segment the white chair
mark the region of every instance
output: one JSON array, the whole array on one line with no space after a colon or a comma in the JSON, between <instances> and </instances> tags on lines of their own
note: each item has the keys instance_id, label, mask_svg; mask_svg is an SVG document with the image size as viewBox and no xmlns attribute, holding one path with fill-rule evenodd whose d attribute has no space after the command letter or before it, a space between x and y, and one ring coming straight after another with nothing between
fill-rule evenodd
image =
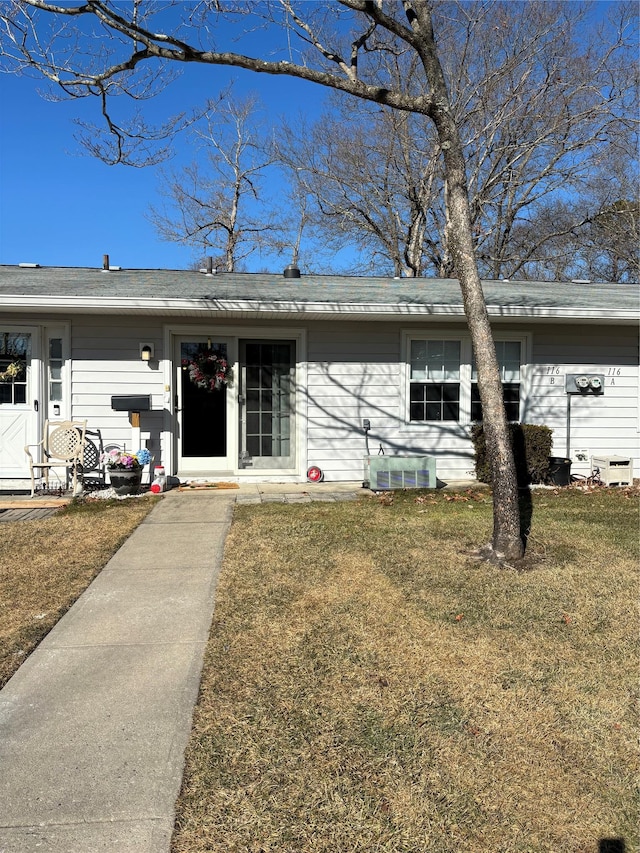
<instances>
[{"instance_id":1,"label":"white chair","mask_svg":"<svg viewBox=\"0 0 640 853\"><path fill-rule=\"evenodd\" d=\"M44 426L43 439L36 444L25 446L25 452L29 459L29 463L31 479L31 497L35 492L35 469L40 469L45 482L45 488L49 489L49 473L52 468L65 468L65 488L69 488L69 471L72 475L72 493L76 494L78 490L78 474L82 472L83 451L85 447L86 421L52 421L46 420ZM41 448L32 454L31 448ZM43 457L39 462L35 457Z\"/></svg>"}]
</instances>

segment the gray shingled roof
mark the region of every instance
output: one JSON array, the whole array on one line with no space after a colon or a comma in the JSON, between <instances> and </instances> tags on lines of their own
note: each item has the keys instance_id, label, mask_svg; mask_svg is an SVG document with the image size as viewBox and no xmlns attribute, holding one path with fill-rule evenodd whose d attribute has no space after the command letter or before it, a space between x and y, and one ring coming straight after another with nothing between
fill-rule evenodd
<instances>
[{"instance_id":1,"label":"gray shingled roof","mask_svg":"<svg viewBox=\"0 0 640 853\"><path fill-rule=\"evenodd\" d=\"M153 314L180 311L199 315L213 311L226 316L259 312L262 316L287 314L383 317L434 314L460 316L463 312L458 280L303 275L299 278L285 278L280 274L226 273L207 275L193 271L147 270L104 270L88 268L26 268L15 266L0 266L0 309L85 311L107 313L136 310ZM637 286L615 284L502 281L486 281L484 287L487 305L494 316L582 319L628 322L640 318L640 300Z\"/></svg>"}]
</instances>

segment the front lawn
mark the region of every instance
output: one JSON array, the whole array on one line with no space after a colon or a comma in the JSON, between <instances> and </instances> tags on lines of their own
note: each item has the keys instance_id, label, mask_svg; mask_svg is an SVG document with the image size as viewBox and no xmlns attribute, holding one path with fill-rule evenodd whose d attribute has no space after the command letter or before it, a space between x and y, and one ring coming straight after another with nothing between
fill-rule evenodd
<instances>
[{"instance_id":1,"label":"front lawn","mask_svg":"<svg viewBox=\"0 0 640 853\"><path fill-rule=\"evenodd\" d=\"M571 489L535 493L529 554L537 565L525 573L471 562L461 552L481 544L490 527L491 505L487 492L406 494L331 504L238 506L227 545L172 845L173 853L357 853L598 853L598 849L638 850L638 557L638 493L631 489L600 489L589 493Z\"/></svg>"},{"instance_id":2,"label":"front lawn","mask_svg":"<svg viewBox=\"0 0 640 853\"><path fill-rule=\"evenodd\" d=\"M0 523L0 688L4 685L35 647L69 608L148 513L156 501L152 496L136 500L76 502L46 519Z\"/></svg>"}]
</instances>

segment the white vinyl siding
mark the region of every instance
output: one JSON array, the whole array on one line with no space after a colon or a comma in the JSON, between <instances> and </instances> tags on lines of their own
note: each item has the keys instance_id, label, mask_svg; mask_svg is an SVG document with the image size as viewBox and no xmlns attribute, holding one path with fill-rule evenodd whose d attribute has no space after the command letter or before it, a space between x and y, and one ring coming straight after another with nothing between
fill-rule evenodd
<instances>
[{"instance_id":1,"label":"white vinyl siding","mask_svg":"<svg viewBox=\"0 0 640 853\"><path fill-rule=\"evenodd\" d=\"M362 480L365 445L362 419L369 418L375 426L375 436L397 433L399 419L400 351L399 330L391 324L378 324L373 331L369 324L355 323L327 324L316 324L309 329L307 373L307 453L309 465L317 465L323 470L326 480L343 481Z\"/></svg>"},{"instance_id":2,"label":"white vinyl siding","mask_svg":"<svg viewBox=\"0 0 640 853\"><path fill-rule=\"evenodd\" d=\"M439 479L445 481L473 477L473 452L469 436L471 416L472 360L468 332L462 322L431 319L423 323L330 320L254 321L248 318L240 324L213 319L209 326L236 339L264 335L283 339L306 336L306 345L297 347L296 406L300 424L299 469L292 477L305 480L308 465L319 465L327 481L362 481L366 446L362 420L370 419L369 450L376 455L380 447L389 455L434 455ZM638 333L635 327L543 323L495 323L497 341L520 341L520 421L548 425L553 431L553 455L563 455L566 450L567 404L565 374L587 372L605 375L604 394L571 398L570 450L586 450L589 455L631 455L637 477L640 472ZM168 462L175 425L172 401L166 387L172 374L165 345L173 326L165 316L148 317L81 315L68 318L71 344L71 417L87 419L89 428L101 430L104 441L135 450L128 414L110 408L113 394L151 395L153 411L141 413L141 437L158 461ZM460 421L413 421L409 420L410 340L460 340ZM139 342L153 343L156 357L149 365L140 359ZM516 381L515 359L505 358L503 379ZM260 476L258 471L239 470L238 479ZM49 325L52 318L43 316L32 321ZM585 467L574 464L573 472L588 473ZM199 317L192 325L201 329L206 322ZM180 320L180 330L190 328L190 321Z\"/></svg>"},{"instance_id":3,"label":"white vinyl siding","mask_svg":"<svg viewBox=\"0 0 640 853\"><path fill-rule=\"evenodd\" d=\"M164 419L164 384L162 371L157 367L157 359L162 356L162 328L157 322L149 318L105 317L99 315L74 319L72 326L72 417L86 419L88 428L101 431L104 444L116 444L134 452L141 448L133 446L134 436L127 412L113 411L110 398L115 395L151 395L151 411L141 413L141 444L146 445L157 461L164 458L167 450L160 445ZM154 343L155 361L147 364L140 359L139 342Z\"/></svg>"},{"instance_id":4,"label":"white vinyl siding","mask_svg":"<svg viewBox=\"0 0 640 853\"><path fill-rule=\"evenodd\" d=\"M462 479L473 476L472 451L466 427L457 423L424 423L407 425L405 384L407 376L406 339L399 324L329 323L315 325L309 329L307 376L307 441L308 463L319 466L325 474L325 480L345 481L362 479L366 446L362 420L369 419L372 427L368 437L370 453L377 454L381 448L387 455L433 455L437 461L438 477L448 479ZM456 334L447 332L447 337L458 340L465 335L461 326ZM468 397L470 367L468 363L466 388ZM436 339L438 326L430 326Z\"/></svg>"},{"instance_id":5,"label":"white vinyl siding","mask_svg":"<svg viewBox=\"0 0 640 853\"><path fill-rule=\"evenodd\" d=\"M533 365L526 410L523 419L533 423L544 423L553 430L553 454L559 456L567 453L567 395L565 391L565 374L604 374L604 392L600 395L571 395L569 449L574 461L571 472L586 474L590 469L590 462L580 463L574 456L576 450L586 450L589 461L593 455L622 455L634 459L634 472L636 477L640 474L638 332L633 327L553 326L537 329L533 339Z\"/></svg>"}]
</instances>

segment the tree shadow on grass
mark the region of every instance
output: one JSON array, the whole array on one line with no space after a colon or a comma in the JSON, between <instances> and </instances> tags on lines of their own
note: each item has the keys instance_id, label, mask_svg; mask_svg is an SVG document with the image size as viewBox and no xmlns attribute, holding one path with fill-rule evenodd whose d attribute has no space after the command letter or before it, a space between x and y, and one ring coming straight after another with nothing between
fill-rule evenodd
<instances>
[{"instance_id":1,"label":"tree shadow on grass","mask_svg":"<svg viewBox=\"0 0 640 853\"><path fill-rule=\"evenodd\" d=\"M531 530L533 513L533 506L531 488L528 486L520 486L518 496L521 536L525 550L526 550L528 538Z\"/></svg>"},{"instance_id":2,"label":"tree shadow on grass","mask_svg":"<svg viewBox=\"0 0 640 853\"><path fill-rule=\"evenodd\" d=\"M599 844L598 853L625 853L626 847L624 840L619 838L600 839Z\"/></svg>"},{"instance_id":3,"label":"tree shadow on grass","mask_svg":"<svg viewBox=\"0 0 640 853\"><path fill-rule=\"evenodd\" d=\"M518 497L520 521L521 538L526 552L527 543L532 524L533 510L532 494L530 487L531 478L528 469L524 435L521 430L514 430L512 434L515 467L519 490Z\"/></svg>"}]
</instances>

